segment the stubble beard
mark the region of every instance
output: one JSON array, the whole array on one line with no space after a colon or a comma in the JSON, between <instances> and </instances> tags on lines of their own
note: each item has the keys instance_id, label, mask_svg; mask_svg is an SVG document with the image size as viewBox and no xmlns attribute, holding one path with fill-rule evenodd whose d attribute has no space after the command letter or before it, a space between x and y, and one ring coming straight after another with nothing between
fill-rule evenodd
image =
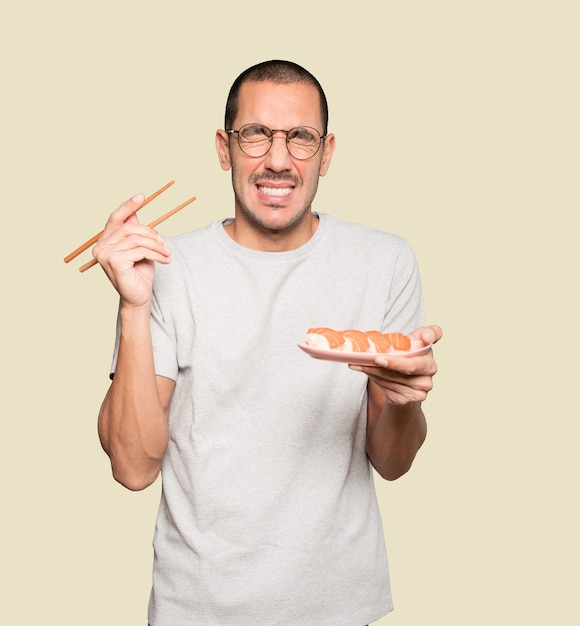
<instances>
[{"instance_id":1,"label":"stubble beard","mask_svg":"<svg viewBox=\"0 0 580 626\"><path fill-rule=\"evenodd\" d=\"M306 198L303 207L295 213L285 222L274 225L260 215L258 211L254 211L244 200L241 194L237 194L237 188L234 169L232 169L232 182L234 190L235 200L237 205L247 221L255 226L264 233L269 234L278 234L291 232L304 220L305 216L311 212L311 207L318 188L318 178L313 188ZM302 188L304 184L301 178L295 175L281 174L277 174L273 172L267 172L260 175L255 174L251 176L248 181L249 186L254 185L258 182L289 182L296 188ZM285 207L275 202L262 205L275 210L283 210Z\"/></svg>"}]
</instances>

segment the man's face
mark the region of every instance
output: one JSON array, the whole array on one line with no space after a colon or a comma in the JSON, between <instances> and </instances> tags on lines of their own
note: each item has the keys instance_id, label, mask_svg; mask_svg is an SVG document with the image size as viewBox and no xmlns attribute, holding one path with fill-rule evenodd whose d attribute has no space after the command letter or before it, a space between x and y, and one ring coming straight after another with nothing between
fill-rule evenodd
<instances>
[{"instance_id":1,"label":"man's face","mask_svg":"<svg viewBox=\"0 0 580 626\"><path fill-rule=\"evenodd\" d=\"M245 155L238 146L237 135L227 135L222 131L218 131L216 143L222 168L226 170L231 167L236 209L236 222L247 229L278 236L296 229L311 219L310 209L317 190L319 176L326 175L334 147L334 136L329 136L324 140L317 154L307 160L299 160L292 157L286 147L286 136L282 133L276 133L270 150L266 155L256 158ZM289 84L278 84L270 82L248 82L241 87L239 98L239 109L233 124L235 130L248 123L259 123L271 129L289 129L300 126L311 126L323 134L318 91L313 86L301 83Z\"/></svg>"}]
</instances>

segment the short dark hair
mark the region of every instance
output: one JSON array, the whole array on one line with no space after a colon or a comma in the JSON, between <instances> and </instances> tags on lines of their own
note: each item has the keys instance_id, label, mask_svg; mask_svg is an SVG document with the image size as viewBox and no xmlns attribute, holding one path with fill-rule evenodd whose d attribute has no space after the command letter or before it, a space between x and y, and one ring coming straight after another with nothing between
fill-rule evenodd
<instances>
[{"instance_id":1,"label":"short dark hair","mask_svg":"<svg viewBox=\"0 0 580 626\"><path fill-rule=\"evenodd\" d=\"M294 62L279 60L269 60L250 67L240 74L233 83L228 96L225 113L225 130L230 130L239 108L239 94L241 86L247 82L256 82L269 81L280 84L305 83L314 86L319 93L321 118L323 123L323 134L327 135L328 125L328 106L325 94L318 80L307 70Z\"/></svg>"}]
</instances>

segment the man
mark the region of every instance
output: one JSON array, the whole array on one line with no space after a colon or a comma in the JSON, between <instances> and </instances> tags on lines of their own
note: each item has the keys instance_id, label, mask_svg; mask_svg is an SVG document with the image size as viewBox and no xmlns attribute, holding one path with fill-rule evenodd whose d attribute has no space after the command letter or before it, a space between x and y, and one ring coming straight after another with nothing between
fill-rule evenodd
<instances>
[{"instance_id":1,"label":"man","mask_svg":"<svg viewBox=\"0 0 580 626\"><path fill-rule=\"evenodd\" d=\"M438 326L424 328L420 284L415 259L406 242L399 237L311 212L319 178L327 173L335 146L335 137L327 132L327 102L317 79L293 62L269 61L248 69L235 82L229 94L224 129L216 132L216 147L221 168L231 171L235 200L234 217L166 241L153 230L139 224L134 214L144 200L141 194L127 201L112 214L93 252L121 296L113 380L99 414L99 434L116 479L130 489L144 489L162 473L163 491L155 535L154 578L149 610L150 626L222 625L363 626L389 612L392 606L382 528L373 483L371 465L388 480L406 473L425 437L426 423L421 407L437 370L432 355L377 360L375 367L354 367L312 359L295 346L311 325L404 332L427 345L442 337Z\"/></svg>"}]
</instances>

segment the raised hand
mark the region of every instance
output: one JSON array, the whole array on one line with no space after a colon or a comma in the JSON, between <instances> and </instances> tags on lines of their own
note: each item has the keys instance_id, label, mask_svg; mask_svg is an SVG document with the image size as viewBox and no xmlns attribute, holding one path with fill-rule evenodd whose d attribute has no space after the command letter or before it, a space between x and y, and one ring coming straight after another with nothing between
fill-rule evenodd
<instances>
[{"instance_id":1,"label":"raised hand","mask_svg":"<svg viewBox=\"0 0 580 626\"><path fill-rule=\"evenodd\" d=\"M153 229L145 225L140 224L135 214L144 202L144 194L139 194L125 202L110 215L102 235L93 249L93 255L102 267L121 297L123 304L136 307L148 306L151 298L154 273L154 262L168 264L171 260L171 251L167 248L163 237Z\"/></svg>"}]
</instances>

